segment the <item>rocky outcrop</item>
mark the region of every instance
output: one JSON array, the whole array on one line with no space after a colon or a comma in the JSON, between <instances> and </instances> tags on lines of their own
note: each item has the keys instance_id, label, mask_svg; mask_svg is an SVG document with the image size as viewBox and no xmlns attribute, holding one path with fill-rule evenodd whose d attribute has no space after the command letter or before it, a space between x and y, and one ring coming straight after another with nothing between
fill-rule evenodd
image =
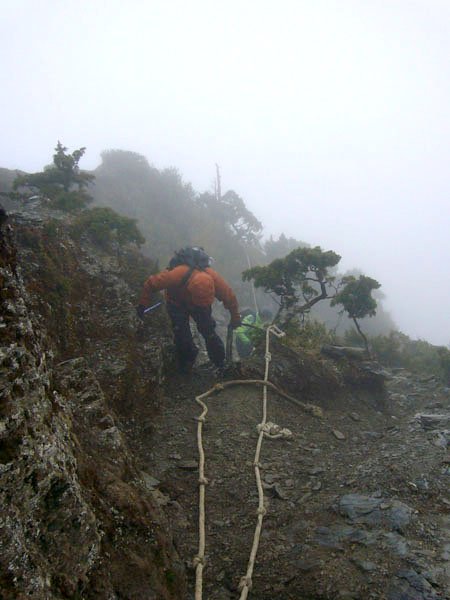
<instances>
[{"instance_id":1,"label":"rocky outcrop","mask_svg":"<svg viewBox=\"0 0 450 600\"><path fill-rule=\"evenodd\" d=\"M364 348L354 347L350 347L331 345L323 345L321 349L321 353L332 358L345 358L362 361L367 360L368 356L366 351Z\"/></svg>"},{"instance_id":2,"label":"rocky outcrop","mask_svg":"<svg viewBox=\"0 0 450 600\"><path fill-rule=\"evenodd\" d=\"M1 308L0 325L1 344L0 351L0 592L1 599L106 598L183 598L185 585L183 569L170 539L170 527L145 483L146 475L137 468L120 427L120 415L131 410L149 415L158 408L160 383L164 377L164 355L169 353L167 331L160 323L158 338L150 341L145 331L138 338L132 310L133 287L129 277L122 276L133 256L109 257L107 252L82 250L65 233L62 223L53 231L46 222L30 224L23 216L20 225L5 223L2 228L0 255ZM17 248L15 236L22 242Z\"/></svg>"},{"instance_id":3,"label":"rocky outcrop","mask_svg":"<svg viewBox=\"0 0 450 600\"><path fill-rule=\"evenodd\" d=\"M306 350L296 351L272 337L271 342L271 381L294 396L300 395L303 399L313 403L319 403L322 408L326 408L339 406L348 408L349 398L356 403L368 403L377 410L385 410L387 397L386 380L390 375L377 362L365 360L356 348L354 352L320 353ZM264 352L264 346L262 342L250 359L243 361L241 365L241 371L244 377L253 378L264 378L264 364L261 359Z\"/></svg>"}]
</instances>

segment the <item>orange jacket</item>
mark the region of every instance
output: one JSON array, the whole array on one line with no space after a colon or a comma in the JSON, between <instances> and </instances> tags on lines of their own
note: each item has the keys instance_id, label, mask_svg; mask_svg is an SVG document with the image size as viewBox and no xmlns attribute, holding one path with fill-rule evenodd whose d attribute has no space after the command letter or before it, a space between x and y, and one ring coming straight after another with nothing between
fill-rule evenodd
<instances>
[{"instance_id":1,"label":"orange jacket","mask_svg":"<svg viewBox=\"0 0 450 600\"><path fill-rule=\"evenodd\" d=\"M232 319L239 320L238 302L232 289L218 273L209 267L203 270L195 269L186 284L181 285L183 278L189 269L188 265L181 265L170 270L166 270L151 276L145 282L139 303L145 306L149 306L152 293L165 289L167 301L178 305L183 304L188 307L203 306L210 306L215 298L222 302L227 310L229 310Z\"/></svg>"}]
</instances>

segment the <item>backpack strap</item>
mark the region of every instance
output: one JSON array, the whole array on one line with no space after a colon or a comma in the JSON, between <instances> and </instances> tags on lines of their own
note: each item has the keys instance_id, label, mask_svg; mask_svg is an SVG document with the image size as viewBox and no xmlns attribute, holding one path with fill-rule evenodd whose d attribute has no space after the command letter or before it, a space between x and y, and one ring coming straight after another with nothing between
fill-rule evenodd
<instances>
[{"instance_id":1,"label":"backpack strap","mask_svg":"<svg viewBox=\"0 0 450 600\"><path fill-rule=\"evenodd\" d=\"M193 273L193 271L198 267L193 266L192 265L184 275L178 287L183 287L187 284L191 277Z\"/></svg>"}]
</instances>

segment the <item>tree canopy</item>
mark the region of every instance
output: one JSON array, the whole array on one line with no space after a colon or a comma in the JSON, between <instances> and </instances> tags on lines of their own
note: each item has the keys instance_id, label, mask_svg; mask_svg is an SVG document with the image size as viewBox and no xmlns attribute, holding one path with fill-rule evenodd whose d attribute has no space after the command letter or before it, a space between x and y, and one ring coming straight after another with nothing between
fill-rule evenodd
<instances>
[{"instance_id":1,"label":"tree canopy","mask_svg":"<svg viewBox=\"0 0 450 600\"><path fill-rule=\"evenodd\" d=\"M368 316L370 317L376 315L377 302L372 296L372 292L380 288L381 284L377 281L362 274L357 278L351 275L342 278L341 283L342 287L331 301L332 306L340 304L348 315L353 321L359 333L363 339L367 350L369 353L368 341L361 329L358 320Z\"/></svg>"},{"instance_id":2,"label":"tree canopy","mask_svg":"<svg viewBox=\"0 0 450 600\"><path fill-rule=\"evenodd\" d=\"M328 297L328 289L333 279L328 270L338 264L341 257L333 251L323 251L319 246L312 248L296 248L283 258L276 259L266 266L256 266L243 272L243 280L253 280L256 287L261 287L267 292L275 294L279 299L280 308L277 319L284 323L288 323L295 314L304 313L310 309L316 303Z\"/></svg>"},{"instance_id":3,"label":"tree canopy","mask_svg":"<svg viewBox=\"0 0 450 600\"><path fill-rule=\"evenodd\" d=\"M246 206L242 198L234 190L229 190L224 195L219 198L213 194L207 193L201 194L198 199L198 205L210 213L221 222L224 226L229 228L237 240L247 245L258 244L263 227L261 223L255 216Z\"/></svg>"},{"instance_id":4,"label":"tree canopy","mask_svg":"<svg viewBox=\"0 0 450 600\"><path fill-rule=\"evenodd\" d=\"M364 275L361 275L357 278L350 276L343 277L341 281L343 288L336 294L331 303L332 305L341 304L351 319L360 319L369 316L373 316L376 314L377 302L372 296L372 291L380 288L381 284L377 281Z\"/></svg>"}]
</instances>

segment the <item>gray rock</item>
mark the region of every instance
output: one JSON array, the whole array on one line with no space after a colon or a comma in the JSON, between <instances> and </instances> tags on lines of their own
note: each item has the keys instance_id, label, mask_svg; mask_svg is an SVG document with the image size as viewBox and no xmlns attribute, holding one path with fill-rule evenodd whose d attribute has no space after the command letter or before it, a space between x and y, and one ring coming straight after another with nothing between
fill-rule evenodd
<instances>
[{"instance_id":1,"label":"gray rock","mask_svg":"<svg viewBox=\"0 0 450 600\"><path fill-rule=\"evenodd\" d=\"M450 444L450 431L447 430L442 432L440 431L434 431L432 435L432 442L435 446L446 449Z\"/></svg>"},{"instance_id":2,"label":"gray rock","mask_svg":"<svg viewBox=\"0 0 450 600\"><path fill-rule=\"evenodd\" d=\"M446 561L450 561L450 544L445 544L442 552L441 555L442 560Z\"/></svg>"},{"instance_id":3,"label":"gray rock","mask_svg":"<svg viewBox=\"0 0 450 600\"><path fill-rule=\"evenodd\" d=\"M298 560L295 564L295 565L300 571L305 572L309 572L320 567L320 561L317 561L305 559L306 560Z\"/></svg>"},{"instance_id":4,"label":"gray rock","mask_svg":"<svg viewBox=\"0 0 450 600\"><path fill-rule=\"evenodd\" d=\"M160 481L152 476L145 472L141 472L142 480L146 488L151 491L158 487L160 483Z\"/></svg>"},{"instance_id":5,"label":"gray rock","mask_svg":"<svg viewBox=\"0 0 450 600\"><path fill-rule=\"evenodd\" d=\"M314 540L321 546L328 548L335 549L343 549L342 540L346 538L342 530L335 528L334 529L327 527L320 527L316 529L315 534Z\"/></svg>"},{"instance_id":6,"label":"gray rock","mask_svg":"<svg viewBox=\"0 0 450 600\"><path fill-rule=\"evenodd\" d=\"M325 345L320 349L323 354L332 358L348 358L361 361L367 359L367 353L365 349L358 347L350 347L331 345Z\"/></svg>"},{"instance_id":7,"label":"gray rock","mask_svg":"<svg viewBox=\"0 0 450 600\"><path fill-rule=\"evenodd\" d=\"M358 558L351 558L352 562L363 572L372 572L376 570L378 566L374 563L370 561L357 559Z\"/></svg>"},{"instance_id":8,"label":"gray rock","mask_svg":"<svg viewBox=\"0 0 450 600\"><path fill-rule=\"evenodd\" d=\"M439 413L435 414L429 413L418 413L414 418L419 421L424 429L427 430L444 429L450 427L450 413Z\"/></svg>"},{"instance_id":9,"label":"gray rock","mask_svg":"<svg viewBox=\"0 0 450 600\"><path fill-rule=\"evenodd\" d=\"M115 426L102 430L98 435L99 441L106 447L112 448L116 450L123 446L123 439L121 434L117 427Z\"/></svg>"},{"instance_id":10,"label":"gray rock","mask_svg":"<svg viewBox=\"0 0 450 600\"><path fill-rule=\"evenodd\" d=\"M405 557L409 555L409 547L407 541L404 537L399 534L395 532L390 532L382 534L383 544L392 552L397 555L401 557Z\"/></svg>"},{"instance_id":11,"label":"gray rock","mask_svg":"<svg viewBox=\"0 0 450 600\"><path fill-rule=\"evenodd\" d=\"M373 526L380 525L395 531L399 531L410 522L413 514L413 510L405 504L396 500L391 500L356 494L349 494L342 497L339 502L339 510L340 514L348 518L355 523L362 523ZM381 505L389 504L389 508L382 509Z\"/></svg>"},{"instance_id":12,"label":"gray rock","mask_svg":"<svg viewBox=\"0 0 450 600\"><path fill-rule=\"evenodd\" d=\"M358 520L364 516L370 514L380 506L381 502L380 498L365 496L357 494L349 494L341 497L339 504L340 513L354 521Z\"/></svg>"},{"instance_id":13,"label":"gray rock","mask_svg":"<svg viewBox=\"0 0 450 600\"><path fill-rule=\"evenodd\" d=\"M365 531L346 525L336 524L329 527L318 527L315 531L314 540L321 546L334 549L343 549L343 542L358 543L365 545L370 542L369 536Z\"/></svg>"},{"instance_id":14,"label":"gray rock","mask_svg":"<svg viewBox=\"0 0 450 600\"><path fill-rule=\"evenodd\" d=\"M188 460L177 463L177 467L183 470L194 471L198 469L198 462L195 460Z\"/></svg>"},{"instance_id":15,"label":"gray rock","mask_svg":"<svg viewBox=\"0 0 450 600\"><path fill-rule=\"evenodd\" d=\"M428 581L421 575L412 569L406 569L398 572L396 579L391 584L388 591L388 600L434 600L442 597L436 593Z\"/></svg>"},{"instance_id":16,"label":"gray rock","mask_svg":"<svg viewBox=\"0 0 450 600\"><path fill-rule=\"evenodd\" d=\"M290 498L289 497L278 483L270 484L263 482L262 485L263 485L263 489L272 497L284 500L288 500Z\"/></svg>"},{"instance_id":17,"label":"gray rock","mask_svg":"<svg viewBox=\"0 0 450 600\"><path fill-rule=\"evenodd\" d=\"M321 466L316 466L308 470L308 474L312 476L314 476L323 473L325 470L325 468Z\"/></svg>"}]
</instances>

